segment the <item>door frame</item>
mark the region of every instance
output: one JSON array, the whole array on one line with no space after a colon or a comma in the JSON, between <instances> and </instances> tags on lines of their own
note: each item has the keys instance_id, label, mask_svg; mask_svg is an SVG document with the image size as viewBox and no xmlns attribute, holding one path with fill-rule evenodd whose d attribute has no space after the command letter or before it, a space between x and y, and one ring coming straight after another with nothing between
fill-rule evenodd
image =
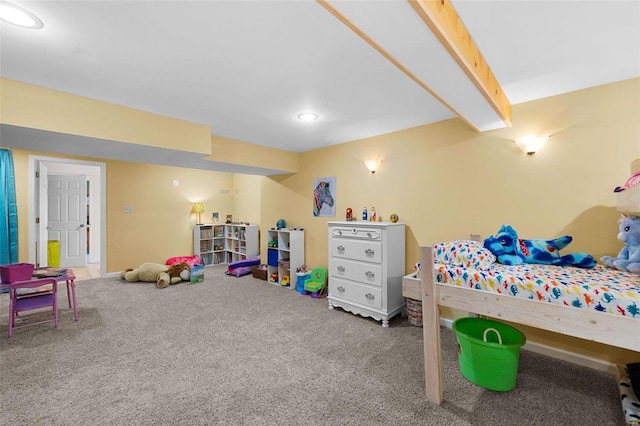
<instances>
[{"instance_id":1,"label":"door frame","mask_svg":"<svg viewBox=\"0 0 640 426\"><path fill-rule=\"evenodd\" d=\"M36 243L39 239L40 226L36 222L39 191L36 184L36 171L40 162L51 163L59 163L73 165L97 167L99 169L100 183L100 195L99 200L100 222L99 228L100 238L100 276L104 277L106 273L107 252L106 248L107 244L106 227L107 220L106 213L106 163L80 160L76 160L58 157L50 157L31 155L29 157L29 169L28 190L30 206L29 211L28 242L29 240L29 262L35 264L36 256Z\"/></svg>"}]
</instances>

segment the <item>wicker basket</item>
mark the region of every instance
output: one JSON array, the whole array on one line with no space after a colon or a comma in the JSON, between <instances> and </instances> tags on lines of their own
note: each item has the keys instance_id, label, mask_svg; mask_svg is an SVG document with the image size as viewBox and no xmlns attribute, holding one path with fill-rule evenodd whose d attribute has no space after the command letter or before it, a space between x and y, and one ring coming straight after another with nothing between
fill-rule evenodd
<instances>
[{"instance_id":1,"label":"wicker basket","mask_svg":"<svg viewBox=\"0 0 640 426\"><path fill-rule=\"evenodd\" d=\"M410 324L414 326L422 327L423 323L422 302L414 299L406 298L406 307L409 325Z\"/></svg>"},{"instance_id":2,"label":"wicker basket","mask_svg":"<svg viewBox=\"0 0 640 426\"><path fill-rule=\"evenodd\" d=\"M267 269L262 269L257 267L253 267L251 268L252 276L255 278L263 280L267 280Z\"/></svg>"}]
</instances>

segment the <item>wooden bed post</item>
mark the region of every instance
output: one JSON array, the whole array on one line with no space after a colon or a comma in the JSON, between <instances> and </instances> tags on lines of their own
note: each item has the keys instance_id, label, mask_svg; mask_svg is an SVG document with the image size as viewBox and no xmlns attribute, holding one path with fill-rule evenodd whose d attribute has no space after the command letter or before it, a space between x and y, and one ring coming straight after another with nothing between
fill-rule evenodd
<instances>
[{"instance_id":1,"label":"wooden bed post","mask_svg":"<svg viewBox=\"0 0 640 426\"><path fill-rule=\"evenodd\" d=\"M423 331L426 395L428 400L435 403L440 404L443 399L441 359L440 330L440 316L438 302L437 286L435 284L433 247L420 246L421 272L421 287L423 318Z\"/></svg>"}]
</instances>

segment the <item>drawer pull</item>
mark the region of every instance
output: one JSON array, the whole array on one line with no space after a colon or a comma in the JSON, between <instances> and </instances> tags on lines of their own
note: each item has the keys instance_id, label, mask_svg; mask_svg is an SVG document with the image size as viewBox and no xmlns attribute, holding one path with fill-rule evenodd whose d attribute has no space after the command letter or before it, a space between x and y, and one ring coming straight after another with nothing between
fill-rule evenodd
<instances>
[{"instance_id":1,"label":"drawer pull","mask_svg":"<svg viewBox=\"0 0 640 426\"><path fill-rule=\"evenodd\" d=\"M375 298L373 294L369 293L368 292L365 296L365 298L369 301L374 301Z\"/></svg>"},{"instance_id":2,"label":"drawer pull","mask_svg":"<svg viewBox=\"0 0 640 426\"><path fill-rule=\"evenodd\" d=\"M365 275L369 280L373 280L375 278L375 274L371 271L367 271L365 274Z\"/></svg>"},{"instance_id":3,"label":"drawer pull","mask_svg":"<svg viewBox=\"0 0 640 426\"><path fill-rule=\"evenodd\" d=\"M342 254L341 255L345 253L345 247L343 246L337 246L337 248L338 254Z\"/></svg>"},{"instance_id":4,"label":"drawer pull","mask_svg":"<svg viewBox=\"0 0 640 426\"><path fill-rule=\"evenodd\" d=\"M376 252L372 249L369 249L365 250L365 255L370 258L374 257L375 253Z\"/></svg>"},{"instance_id":5,"label":"drawer pull","mask_svg":"<svg viewBox=\"0 0 640 426\"><path fill-rule=\"evenodd\" d=\"M338 273L343 274L344 274L345 270L345 267L343 266L338 266L337 269Z\"/></svg>"},{"instance_id":6,"label":"drawer pull","mask_svg":"<svg viewBox=\"0 0 640 426\"><path fill-rule=\"evenodd\" d=\"M338 285L337 290L339 293L343 293L345 292L345 288L343 286L339 286Z\"/></svg>"}]
</instances>

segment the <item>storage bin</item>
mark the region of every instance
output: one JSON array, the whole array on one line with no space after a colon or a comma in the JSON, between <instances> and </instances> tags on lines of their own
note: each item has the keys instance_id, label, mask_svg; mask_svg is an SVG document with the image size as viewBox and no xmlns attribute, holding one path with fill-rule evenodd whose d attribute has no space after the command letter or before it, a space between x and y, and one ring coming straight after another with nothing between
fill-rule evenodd
<instances>
[{"instance_id":1,"label":"storage bin","mask_svg":"<svg viewBox=\"0 0 640 426\"><path fill-rule=\"evenodd\" d=\"M255 278L263 280L267 280L267 269L261 269L257 267L253 267L251 268L252 276Z\"/></svg>"},{"instance_id":2,"label":"storage bin","mask_svg":"<svg viewBox=\"0 0 640 426\"><path fill-rule=\"evenodd\" d=\"M34 269L34 265L27 263L18 263L16 264L4 265L0 266L0 278L3 283L9 283L18 281L31 280Z\"/></svg>"},{"instance_id":3,"label":"storage bin","mask_svg":"<svg viewBox=\"0 0 640 426\"><path fill-rule=\"evenodd\" d=\"M47 245L47 265L50 267L60 267L60 241L56 240L48 240Z\"/></svg>"},{"instance_id":4,"label":"storage bin","mask_svg":"<svg viewBox=\"0 0 640 426\"><path fill-rule=\"evenodd\" d=\"M268 262L267 262L269 266L277 267L278 265L278 250L276 249L268 249Z\"/></svg>"},{"instance_id":5,"label":"storage bin","mask_svg":"<svg viewBox=\"0 0 640 426\"><path fill-rule=\"evenodd\" d=\"M497 391L509 391L515 387L516 382L520 349L526 342L526 336L516 329L505 324L496 321L480 318L465 317L454 321L453 328L456 334L459 348L459 367L462 374L465 378L473 383L490 390Z\"/></svg>"},{"instance_id":6,"label":"storage bin","mask_svg":"<svg viewBox=\"0 0 640 426\"><path fill-rule=\"evenodd\" d=\"M289 269L290 267L290 262L287 258L287 260L280 260L278 261L278 265L280 268Z\"/></svg>"}]
</instances>

